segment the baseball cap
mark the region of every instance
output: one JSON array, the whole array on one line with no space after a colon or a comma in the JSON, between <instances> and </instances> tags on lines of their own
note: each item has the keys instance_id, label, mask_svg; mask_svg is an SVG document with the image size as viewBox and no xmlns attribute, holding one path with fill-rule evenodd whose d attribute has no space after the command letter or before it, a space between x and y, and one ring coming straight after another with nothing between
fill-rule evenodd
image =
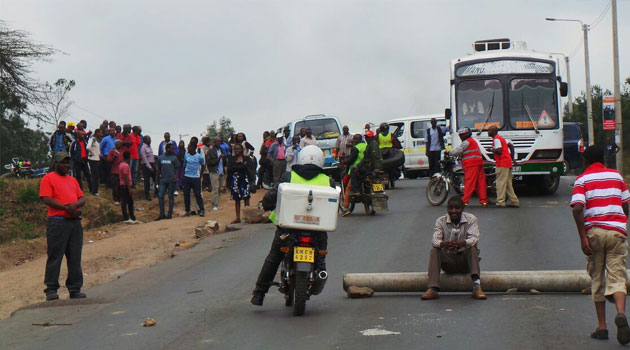
<instances>
[{"instance_id":1,"label":"baseball cap","mask_svg":"<svg viewBox=\"0 0 630 350\"><path fill-rule=\"evenodd\" d=\"M65 152L59 152L55 154L53 158L55 162L60 162L66 159L70 159L69 155Z\"/></svg>"},{"instance_id":2,"label":"baseball cap","mask_svg":"<svg viewBox=\"0 0 630 350\"><path fill-rule=\"evenodd\" d=\"M365 136L368 137L374 137L374 132L370 130L368 130L365 132Z\"/></svg>"}]
</instances>

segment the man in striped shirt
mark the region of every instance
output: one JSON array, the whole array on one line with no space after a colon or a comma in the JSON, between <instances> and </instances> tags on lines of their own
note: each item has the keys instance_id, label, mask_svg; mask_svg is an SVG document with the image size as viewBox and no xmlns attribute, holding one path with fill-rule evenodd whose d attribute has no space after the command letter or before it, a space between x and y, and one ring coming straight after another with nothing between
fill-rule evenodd
<instances>
[{"instance_id":1,"label":"man in striped shirt","mask_svg":"<svg viewBox=\"0 0 630 350\"><path fill-rule=\"evenodd\" d=\"M626 344L630 342L630 329L625 313L626 283L626 267L627 241L626 225L628 214L628 204L630 200L630 194L620 174L616 171L604 167L604 150L599 146L590 146L583 153L586 169L575 181L571 205L573 209L573 215L581 241L581 249L587 257L587 271L592 280L591 293L595 305L598 322L598 327L590 336L597 339L608 339L608 333L605 314L605 299L615 303L617 311L615 322L617 328L617 339L620 344Z\"/></svg>"}]
</instances>

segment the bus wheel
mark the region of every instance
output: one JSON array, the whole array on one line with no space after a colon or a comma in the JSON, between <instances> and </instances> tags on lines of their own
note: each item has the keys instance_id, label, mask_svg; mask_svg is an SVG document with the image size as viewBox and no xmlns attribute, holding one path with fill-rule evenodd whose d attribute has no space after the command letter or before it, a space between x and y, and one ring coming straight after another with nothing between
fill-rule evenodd
<instances>
[{"instance_id":1,"label":"bus wheel","mask_svg":"<svg viewBox=\"0 0 630 350\"><path fill-rule=\"evenodd\" d=\"M557 191L560 181L560 177L557 175L541 175L538 180L538 187L541 192L548 195L553 194Z\"/></svg>"}]
</instances>

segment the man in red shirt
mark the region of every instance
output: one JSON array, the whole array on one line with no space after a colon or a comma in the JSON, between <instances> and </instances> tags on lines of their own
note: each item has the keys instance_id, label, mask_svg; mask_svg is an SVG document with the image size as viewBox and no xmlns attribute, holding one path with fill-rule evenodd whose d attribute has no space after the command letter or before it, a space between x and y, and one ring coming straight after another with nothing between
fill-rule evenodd
<instances>
[{"instance_id":1,"label":"man in red shirt","mask_svg":"<svg viewBox=\"0 0 630 350\"><path fill-rule=\"evenodd\" d=\"M519 208L519 201L513 189L512 169L514 150L511 144L508 144L504 138L498 134L498 128L495 126L490 126L488 130L488 136L493 137L493 145L492 152L494 153L496 177L496 188L497 194L496 207L506 207L506 193L510 203L510 207Z\"/></svg>"},{"instance_id":2,"label":"man in red shirt","mask_svg":"<svg viewBox=\"0 0 630 350\"><path fill-rule=\"evenodd\" d=\"M132 224L137 223L134 210L134 203L132 193L132 179L130 167L130 152L126 150L123 154L123 161L120 163L118 168L119 172L119 188L121 208L124 222Z\"/></svg>"},{"instance_id":3,"label":"man in red shirt","mask_svg":"<svg viewBox=\"0 0 630 350\"><path fill-rule=\"evenodd\" d=\"M71 299L83 298L87 296L80 291L83 284L83 275L81 267L81 259L83 239L83 231L81 223L81 209L85 204L82 191L76 179L67 174L70 167L70 158L66 152L58 152L53 158L55 171L44 176L40 184L40 191L39 196L48 207L47 236L47 258L44 282L46 286L45 292L47 301L59 299L57 292L59 285L59 277L62 260L65 254L67 261L68 273L66 284Z\"/></svg>"},{"instance_id":4,"label":"man in red shirt","mask_svg":"<svg viewBox=\"0 0 630 350\"><path fill-rule=\"evenodd\" d=\"M141 129L139 126L133 126L132 131L130 135L132 139L132 144L130 147L130 164L132 179L132 188L135 188L137 183L137 176L140 163L140 158L139 151L142 144Z\"/></svg>"},{"instance_id":5,"label":"man in red shirt","mask_svg":"<svg viewBox=\"0 0 630 350\"><path fill-rule=\"evenodd\" d=\"M580 238L582 251L587 257L587 271L592 281L591 292L597 314L598 326L591 336L596 339L608 339L608 332L606 324L605 301L609 300L615 304L617 314L615 318L617 329L617 339L620 344L630 343L630 328L625 314L626 292L626 257L628 249L626 227L630 198L630 194L620 174L616 170L604 168L604 149L596 145L587 148L583 153L586 169L575 181L571 203L574 218Z\"/></svg>"},{"instance_id":6,"label":"man in red shirt","mask_svg":"<svg viewBox=\"0 0 630 350\"><path fill-rule=\"evenodd\" d=\"M117 205L120 201L120 195L119 191L120 189L119 170L119 166L123 159L123 155L121 151L122 142L119 138L115 142L115 148L111 149L107 156L107 160L111 165L110 177L110 181L112 188L113 200Z\"/></svg>"}]
</instances>

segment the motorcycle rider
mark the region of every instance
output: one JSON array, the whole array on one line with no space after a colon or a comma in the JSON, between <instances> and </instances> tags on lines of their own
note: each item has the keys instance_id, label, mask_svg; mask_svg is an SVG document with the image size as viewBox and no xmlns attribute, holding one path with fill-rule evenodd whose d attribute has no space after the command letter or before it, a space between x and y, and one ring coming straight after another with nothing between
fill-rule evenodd
<instances>
[{"instance_id":1,"label":"motorcycle rider","mask_svg":"<svg viewBox=\"0 0 630 350\"><path fill-rule=\"evenodd\" d=\"M464 170L464 194L462 198L465 206L467 206L472 195L476 191L482 206L487 208L488 204L486 178L483 163L483 159L480 147L477 141L472 137L472 133L470 129L466 127L459 130L458 134L462 142L459 146L449 151L449 155L457 157L462 156L462 166Z\"/></svg>"},{"instance_id":2,"label":"motorcycle rider","mask_svg":"<svg viewBox=\"0 0 630 350\"><path fill-rule=\"evenodd\" d=\"M400 149L402 148L399 140L389 130L389 123L381 123L379 127L378 136L378 143L380 149L391 149L393 148Z\"/></svg>"},{"instance_id":3,"label":"motorcycle rider","mask_svg":"<svg viewBox=\"0 0 630 350\"><path fill-rule=\"evenodd\" d=\"M351 150L350 154L346 162L346 170L345 172L349 177L352 170L361 162L364 157L364 153L367 146L367 143L363 140L363 136L359 134L354 134L352 140L353 146ZM344 209L343 217L347 215L351 212L347 209L349 205L349 197L351 190L352 182L350 179L347 184L342 205Z\"/></svg>"},{"instance_id":4,"label":"motorcycle rider","mask_svg":"<svg viewBox=\"0 0 630 350\"><path fill-rule=\"evenodd\" d=\"M350 195L355 195L361 192L361 185L363 181L368 174L379 172L382 170L382 160L383 162L380 146L375 139L375 136L373 132L368 130L365 134L365 137L367 145L363 153L363 157L350 172L350 176L351 188Z\"/></svg>"},{"instance_id":5,"label":"motorcycle rider","mask_svg":"<svg viewBox=\"0 0 630 350\"><path fill-rule=\"evenodd\" d=\"M263 206L266 211L275 209L278 185L284 182L300 184L326 186L335 187L334 180L325 174L322 168L324 164L324 157L322 151L319 147L313 145L309 145L302 148L298 155L298 163L294 166L290 172L285 172L281 177L278 184L276 185L265 195L262 202ZM278 227L275 233L270 250L265 260L258 277L251 301L252 305L262 306L265 295L268 291L279 266L282 261L284 254L280 250L284 238L286 234L290 234L292 230ZM314 238L318 241L318 250L327 250L327 232L315 232ZM325 259L325 255L321 255L317 261L317 271L326 271ZM271 213L270 220L275 223L275 212Z\"/></svg>"}]
</instances>

